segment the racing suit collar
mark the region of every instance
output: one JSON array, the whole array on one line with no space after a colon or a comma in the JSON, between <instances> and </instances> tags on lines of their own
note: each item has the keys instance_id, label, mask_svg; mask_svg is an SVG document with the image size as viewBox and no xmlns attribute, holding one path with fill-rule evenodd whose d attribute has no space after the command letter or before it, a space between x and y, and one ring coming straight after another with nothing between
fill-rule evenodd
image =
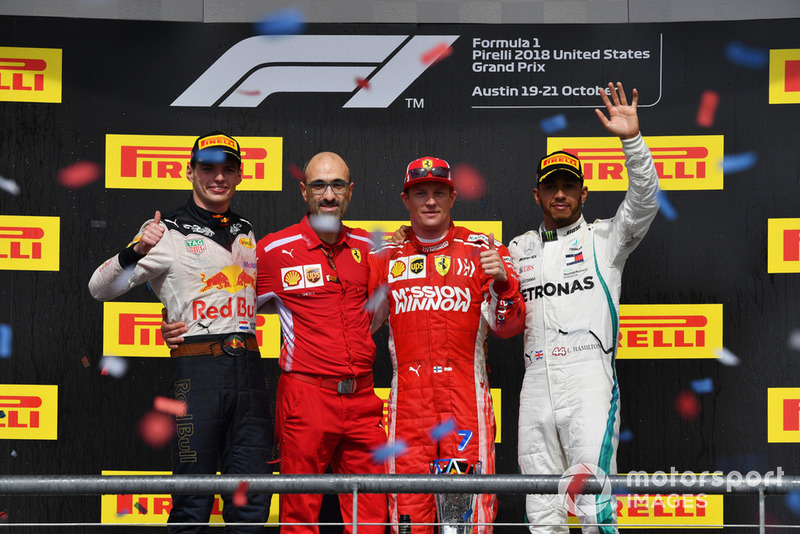
<instances>
[{"instance_id":1,"label":"racing suit collar","mask_svg":"<svg viewBox=\"0 0 800 534\"><path fill-rule=\"evenodd\" d=\"M453 221L451 219L449 229L445 236L435 243L425 242L421 242L418 237L414 234L413 229L409 229L407 236L407 240L409 240L418 251L425 253L432 252L446 248L453 240L453 235L455 231L455 226Z\"/></svg>"},{"instance_id":2,"label":"racing suit collar","mask_svg":"<svg viewBox=\"0 0 800 534\"><path fill-rule=\"evenodd\" d=\"M543 221L541 224L539 229L540 237L543 242L553 241L564 238L564 237L573 233L579 227L585 223L582 213L579 218L573 223L567 226L551 230L546 230Z\"/></svg>"},{"instance_id":3,"label":"racing suit collar","mask_svg":"<svg viewBox=\"0 0 800 534\"><path fill-rule=\"evenodd\" d=\"M197 205L191 196L187 205L187 210L191 217L196 219L196 221L213 229L215 229L221 226L227 226L231 223L232 215L230 209L221 214L209 211Z\"/></svg>"}]
</instances>

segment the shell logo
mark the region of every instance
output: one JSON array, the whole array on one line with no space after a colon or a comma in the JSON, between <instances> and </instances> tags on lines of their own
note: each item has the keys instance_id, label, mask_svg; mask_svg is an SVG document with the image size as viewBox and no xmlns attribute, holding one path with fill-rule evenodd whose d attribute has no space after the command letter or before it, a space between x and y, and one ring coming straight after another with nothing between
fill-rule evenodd
<instances>
[{"instance_id":1,"label":"shell logo","mask_svg":"<svg viewBox=\"0 0 800 534\"><path fill-rule=\"evenodd\" d=\"M249 249L251 249L255 248L255 246L252 241L248 238L242 237L239 241L241 245Z\"/></svg>"},{"instance_id":2,"label":"shell logo","mask_svg":"<svg viewBox=\"0 0 800 534\"><path fill-rule=\"evenodd\" d=\"M302 278L301 273L295 270L291 270L285 274L284 279L284 283L290 286L294 286L298 285Z\"/></svg>"},{"instance_id":3,"label":"shell logo","mask_svg":"<svg viewBox=\"0 0 800 534\"><path fill-rule=\"evenodd\" d=\"M395 278L399 277L405 272L406 268L404 261L397 261L391 269L390 274Z\"/></svg>"}]
</instances>

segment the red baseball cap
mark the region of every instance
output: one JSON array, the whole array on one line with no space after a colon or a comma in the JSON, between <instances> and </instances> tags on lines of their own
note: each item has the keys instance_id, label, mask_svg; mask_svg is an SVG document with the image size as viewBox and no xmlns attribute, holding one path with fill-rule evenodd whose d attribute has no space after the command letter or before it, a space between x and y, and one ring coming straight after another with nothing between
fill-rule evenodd
<instances>
[{"instance_id":1,"label":"red baseball cap","mask_svg":"<svg viewBox=\"0 0 800 534\"><path fill-rule=\"evenodd\" d=\"M444 160L436 157L426 156L415 160L410 163L407 168L403 189L405 191L410 187L418 183L435 182L443 183L448 185L454 190L454 184L449 164Z\"/></svg>"}]
</instances>

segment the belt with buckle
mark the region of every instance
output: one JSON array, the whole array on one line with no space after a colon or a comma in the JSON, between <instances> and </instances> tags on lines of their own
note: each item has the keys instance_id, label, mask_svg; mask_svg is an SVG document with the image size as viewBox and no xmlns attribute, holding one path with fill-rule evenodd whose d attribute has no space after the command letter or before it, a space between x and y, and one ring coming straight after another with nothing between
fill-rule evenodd
<instances>
[{"instance_id":1,"label":"belt with buckle","mask_svg":"<svg viewBox=\"0 0 800 534\"><path fill-rule=\"evenodd\" d=\"M254 336L246 336L239 334L231 334L221 340L206 342L188 342L182 343L177 349L170 351L171 357L193 356L204 355L211 355L218 357L224 354L232 356L239 356L243 355L248 351L258 351L258 343Z\"/></svg>"},{"instance_id":2,"label":"belt with buckle","mask_svg":"<svg viewBox=\"0 0 800 534\"><path fill-rule=\"evenodd\" d=\"M296 372L285 372L284 374L289 378L315 385L322 388L334 390L341 394L351 394L373 386L373 373L371 372L367 375L340 380L336 378L328 378L320 376Z\"/></svg>"}]
</instances>

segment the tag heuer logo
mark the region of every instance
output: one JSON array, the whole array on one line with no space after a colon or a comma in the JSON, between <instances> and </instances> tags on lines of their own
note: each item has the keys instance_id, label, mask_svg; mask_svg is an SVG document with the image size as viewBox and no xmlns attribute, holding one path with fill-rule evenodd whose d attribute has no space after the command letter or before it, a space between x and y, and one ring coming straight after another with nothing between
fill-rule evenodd
<instances>
[{"instance_id":1,"label":"tag heuer logo","mask_svg":"<svg viewBox=\"0 0 800 534\"><path fill-rule=\"evenodd\" d=\"M198 255L205 251L206 247L202 238L198 239L185 240L185 244L188 252L193 254Z\"/></svg>"}]
</instances>

